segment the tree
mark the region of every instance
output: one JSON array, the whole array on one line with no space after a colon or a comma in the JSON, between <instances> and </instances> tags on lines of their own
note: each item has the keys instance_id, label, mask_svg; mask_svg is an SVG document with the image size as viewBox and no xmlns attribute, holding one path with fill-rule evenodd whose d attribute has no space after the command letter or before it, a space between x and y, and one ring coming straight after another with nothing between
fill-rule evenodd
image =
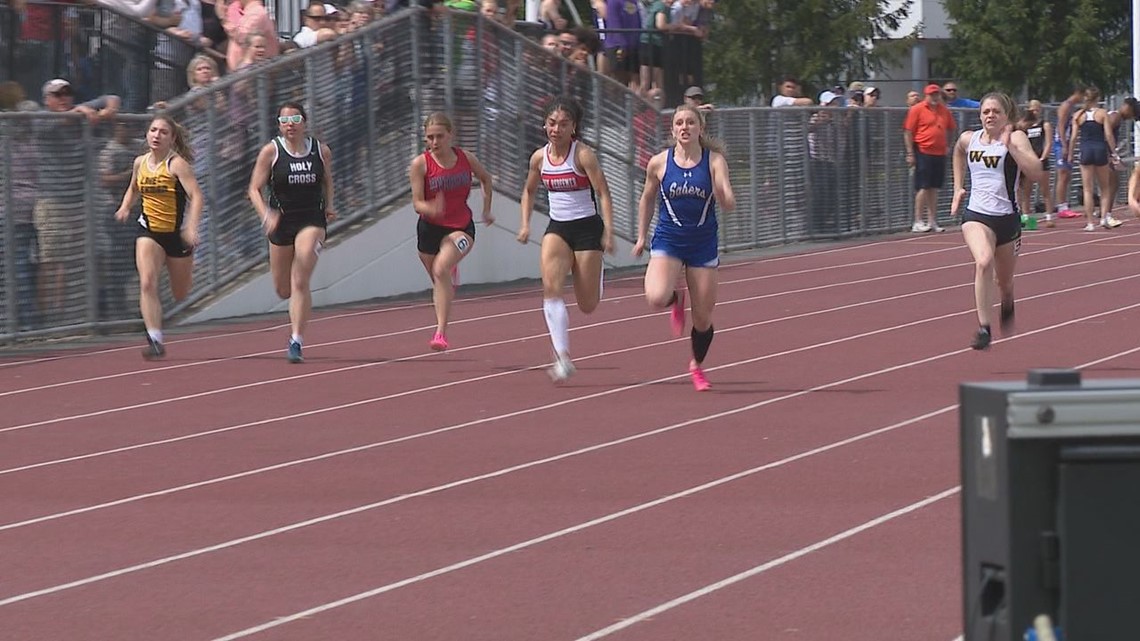
<instances>
[{"instance_id":1,"label":"tree","mask_svg":"<svg viewBox=\"0 0 1140 641\"><path fill-rule=\"evenodd\" d=\"M998 89L1018 96L1024 90L1030 96L1047 100L1067 97L1075 83L1095 84L1105 93L1126 87L1130 72L1130 0L1005 0L998 2L983 0L944 0L953 41L947 51L947 60L956 78L981 92Z\"/></svg>"},{"instance_id":2,"label":"tree","mask_svg":"<svg viewBox=\"0 0 1140 641\"><path fill-rule=\"evenodd\" d=\"M908 16L912 0L893 2L889 0L735 0L716 4L718 16L704 49L706 82L716 84L717 100L730 101L761 92L768 93L785 73L795 76L809 88L829 86L842 79L864 79L868 71L882 68L883 64L901 54L906 45L896 42L870 49L869 42L888 36Z\"/></svg>"}]
</instances>

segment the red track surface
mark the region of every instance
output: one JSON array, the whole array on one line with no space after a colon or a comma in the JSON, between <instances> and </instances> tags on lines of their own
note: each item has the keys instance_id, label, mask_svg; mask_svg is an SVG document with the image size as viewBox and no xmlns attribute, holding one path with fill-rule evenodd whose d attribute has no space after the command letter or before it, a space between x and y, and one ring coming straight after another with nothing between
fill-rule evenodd
<instances>
[{"instance_id":1,"label":"red track surface","mask_svg":"<svg viewBox=\"0 0 1140 641\"><path fill-rule=\"evenodd\" d=\"M1136 375L1140 354L1133 329L1140 321L1140 235L1130 228L1087 235L1075 224L1027 235L1017 278L1019 333L981 354L965 348L975 326L969 257L956 232L868 243L725 265L708 368L714 391L698 395L687 381L687 339L670 340L665 314L647 312L637 277L612 280L595 315L571 314L578 375L555 388L541 371L550 350L536 290L461 296L446 354L426 352L433 312L423 302L323 314L310 327L304 366L288 366L283 357L286 329L262 322L171 336L165 362L145 363L123 343L0 361L0 484L0 639L355 639L448 640L661 639L950 640L961 632L956 387L962 381L1021 378L1030 366L1084 366L1088 377Z\"/></svg>"}]
</instances>

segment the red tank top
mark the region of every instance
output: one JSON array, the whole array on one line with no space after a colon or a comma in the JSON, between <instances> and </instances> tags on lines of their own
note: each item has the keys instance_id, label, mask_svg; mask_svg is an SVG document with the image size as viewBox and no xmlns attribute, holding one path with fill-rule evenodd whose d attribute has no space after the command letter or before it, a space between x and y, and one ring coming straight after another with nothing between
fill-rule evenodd
<instances>
[{"instance_id":1,"label":"red tank top","mask_svg":"<svg viewBox=\"0 0 1140 641\"><path fill-rule=\"evenodd\" d=\"M467 202L471 190L472 172L470 165L463 151L457 148L452 148L458 158L451 168L443 168L433 157L430 152L425 152L426 169L425 178L425 197L429 202L434 201L436 194L442 192L444 196L445 210L441 217L426 219L434 225L455 229L464 229L472 220L472 212Z\"/></svg>"}]
</instances>

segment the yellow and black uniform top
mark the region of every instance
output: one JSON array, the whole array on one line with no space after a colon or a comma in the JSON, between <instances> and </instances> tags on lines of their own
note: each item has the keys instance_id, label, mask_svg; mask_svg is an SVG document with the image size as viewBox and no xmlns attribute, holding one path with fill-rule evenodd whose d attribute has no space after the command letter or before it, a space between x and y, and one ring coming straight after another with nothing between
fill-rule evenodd
<instances>
[{"instance_id":1,"label":"yellow and black uniform top","mask_svg":"<svg viewBox=\"0 0 1140 641\"><path fill-rule=\"evenodd\" d=\"M173 174L170 169L174 154L169 155L155 167L150 166L154 155L149 152L138 166L137 185L142 197L142 215L139 219L140 224L152 233L173 233L181 230L186 204L186 192L178 179Z\"/></svg>"}]
</instances>

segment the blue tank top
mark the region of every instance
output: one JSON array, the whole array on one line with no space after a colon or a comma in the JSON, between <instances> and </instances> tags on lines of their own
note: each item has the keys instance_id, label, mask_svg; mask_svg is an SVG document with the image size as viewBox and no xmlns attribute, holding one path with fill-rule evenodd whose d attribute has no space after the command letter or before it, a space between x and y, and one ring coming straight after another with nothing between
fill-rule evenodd
<instances>
[{"instance_id":1,"label":"blue tank top","mask_svg":"<svg viewBox=\"0 0 1140 641\"><path fill-rule=\"evenodd\" d=\"M661 199L657 229L658 233L680 232L683 228L692 233L698 232L716 235L717 230L716 207L714 201L709 149L703 149L700 161L693 168L681 168L674 162L674 149L670 148L667 153L666 165L660 186Z\"/></svg>"}]
</instances>

